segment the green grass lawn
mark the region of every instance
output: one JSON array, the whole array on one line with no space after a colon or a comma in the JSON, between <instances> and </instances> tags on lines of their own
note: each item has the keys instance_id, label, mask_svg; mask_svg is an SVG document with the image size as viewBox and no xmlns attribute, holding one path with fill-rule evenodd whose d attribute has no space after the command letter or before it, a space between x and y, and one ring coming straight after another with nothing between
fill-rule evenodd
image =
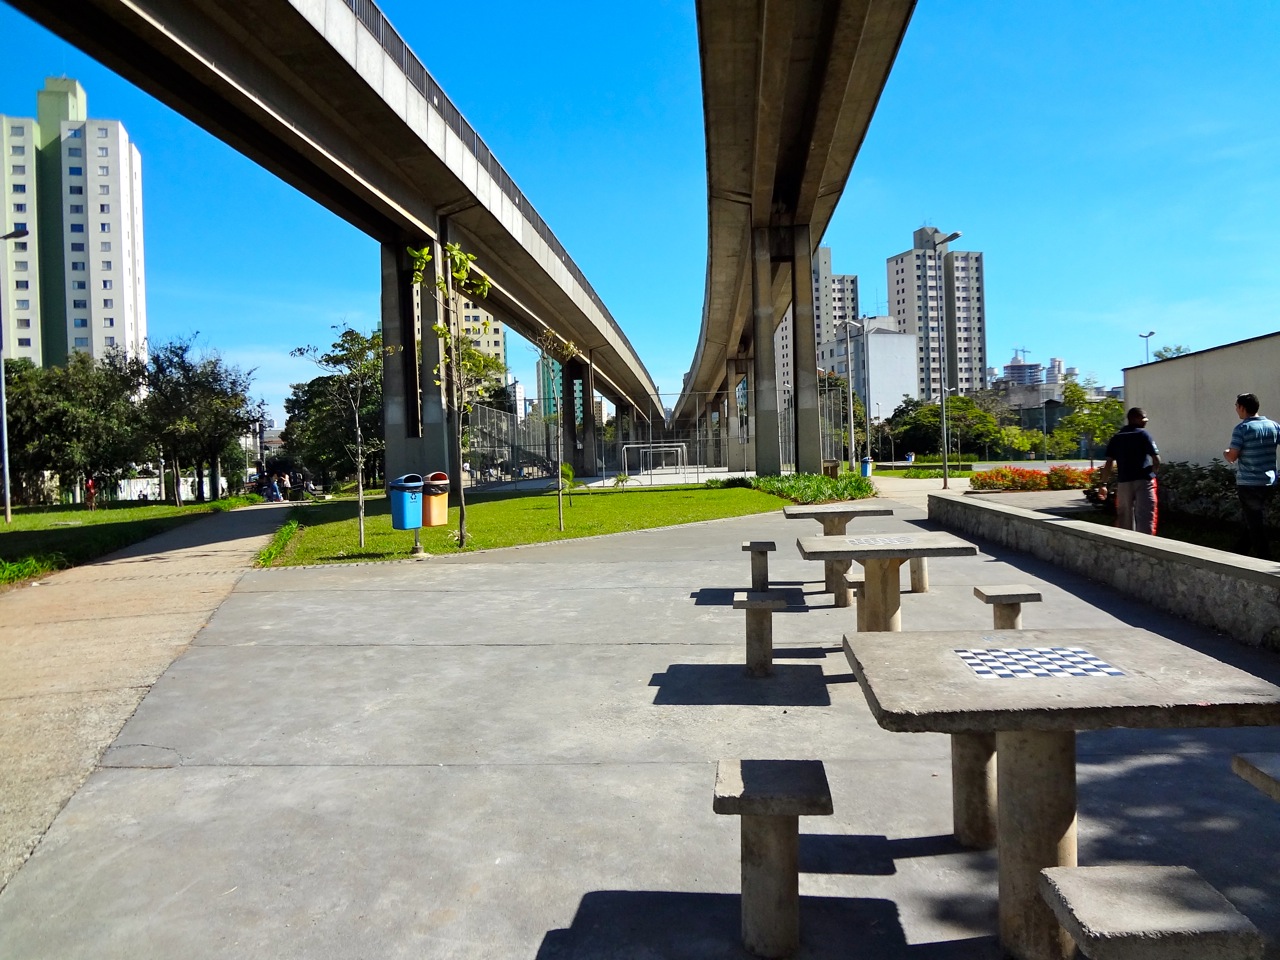
<instances>
[{"instance_id":1,"label":"green grass lawn","mask_svg":"<svg viewBox=\"0 0 1280 960\"><path fill-rule=\"evenodd\" d=\"M741 488L708 489L704 486L582 492L564 498L565 532L559 530L555 493L477 494L467 500L467 550L544 542L659 527L780 510L786 501L756 490ZM290 515L300 523L299 531L269 565L278 566L409 558L414 539L413 531L392 530L388 500L379 497L366 501L366 549L359 549L355 501L333 501L298 505ZM448 526L421 529L421 544L429 554L457 553L458 508L449 509Z\"/></svg>"},{"instance_id":2,"label":"green grass lawn","mask_svg":"<svg viewBox=\"0 0 1280 960\"><path fill-rule=\"evenodd\" d=\"M47 507L21 508L13 512L13 522L0 531L0 584L14 582L83 563L164 532L213 512L259 501L255 498L228 498L212 503L187 505L181 508L163 504L135 505L100 504L95 512L82 505Z\"/></svg>"}]
</instances>

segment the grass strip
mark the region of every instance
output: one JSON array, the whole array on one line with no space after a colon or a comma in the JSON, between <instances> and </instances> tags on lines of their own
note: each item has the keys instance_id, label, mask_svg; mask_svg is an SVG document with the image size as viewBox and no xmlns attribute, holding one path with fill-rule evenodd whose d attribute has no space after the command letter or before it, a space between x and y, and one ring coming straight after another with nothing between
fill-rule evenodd
<instances>
[{"instance_id":1,"label":"grass strip","mask_svg":"<svg viewBox=\"0 0 1280 960\"><path fill-rule=\"evenodd\" d=\"M781 505L777 497L756 490L736 488L714 489L699 486L580 491L564 498L565 532L560 532L555 492L526 492L469 496L467 508L467 551L570 539L776 511ZM331 501L299 505L300 531L273 561L274 566L390 560L410 557L414 531L393 530L387 501L384 497L366 500L366 547L359 549L354 501ZM457 507L448 510L448 526L421 529L421 543L429 555L457 553Z\"/></svg>"},{"instance_id":2,"label":"grass strip","mask_svg":"<svg viewBox=\"0 0 1280 960\"><path fill-rule=\"evenodd\" d=\"M268 546L261 550L255 560L255 567L270 567L275 560L285 549L300 527L299 521L291 514L290 518L277 530Z\"/></svg>"}]
</instances>

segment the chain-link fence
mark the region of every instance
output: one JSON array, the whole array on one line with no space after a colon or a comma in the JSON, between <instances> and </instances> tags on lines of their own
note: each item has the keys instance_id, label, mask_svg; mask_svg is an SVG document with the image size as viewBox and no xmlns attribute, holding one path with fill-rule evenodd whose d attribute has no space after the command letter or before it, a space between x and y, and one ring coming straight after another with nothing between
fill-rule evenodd
<instances>
[{"instance_id":1,"label":"chain-link fence","mask_svg":"<svg viewBox=\"0 0 1280 960\"><path fill-rule=\"evenodd\" d=\"M738 397L736 423L730 423L730 406L723 396L710 403L705 399L686 402L685 409L698 412L697 417L674 423L670 413L680 398L674 395L661 397L668 419L652 422L636 417L629 408L619 409L606 402L596 401L594 438L588 436L579 410L572 429L561 430L558 416L542 417L533 409L521 415L478 404L464 417L463 478L472 485L554 477L559 462L569 462L578 477L625 477L642 482L700 482L710 476L752 471L750 399L742 389ZM819 383L819 414L821 457L829 464L848 460L848 403L842 382ZM784 471L795 470L795 413L792 395L787 391L778 397L780 453Z\"/></svg>"}]
</instances>

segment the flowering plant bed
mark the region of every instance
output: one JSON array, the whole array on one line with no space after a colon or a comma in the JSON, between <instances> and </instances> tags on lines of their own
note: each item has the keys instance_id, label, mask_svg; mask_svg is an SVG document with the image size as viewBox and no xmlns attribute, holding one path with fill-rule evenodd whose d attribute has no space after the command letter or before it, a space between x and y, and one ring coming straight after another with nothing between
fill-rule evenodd
<instances>
[{"instance_id":1,"label":"flowering plant bed","mask_svg":"<svg viewBox=\"0 0 1280 960\"><path fill-rule=\"evenodd\" d=\"M1047 490L1084 489L1091 486L1096 470L1075 468L1067 466L1054 466L1048 472L1016 467L999 467L992 470L976 472L970 478L970 490L1028 491Z\"/></svg>"}]
</instances>

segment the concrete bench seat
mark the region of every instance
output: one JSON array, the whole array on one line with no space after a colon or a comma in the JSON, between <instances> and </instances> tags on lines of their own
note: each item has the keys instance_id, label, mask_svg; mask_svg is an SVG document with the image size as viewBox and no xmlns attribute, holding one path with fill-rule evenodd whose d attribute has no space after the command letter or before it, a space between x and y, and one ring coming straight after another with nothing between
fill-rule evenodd
<instances>
[{"instance_id":1,"label":"concrete bench seat","mask_svg":"<svg viewBox=\"0 0 1280 960\"><path fill-rule=\"evenodd\" d=\"M741 816L742 937L746 949L761 957L784 957L793 954L799 946L798 839L798 816L832 815L833 804L823 762L817 760L723 760L718 762L713 807L716 814Z\"/></svg>"},{"instance_id":2,"label":"concrete bench seat","mask_svg":"<svg viewBox=\"0 0 1280 960\"><path fill-rule=\"evenodd\" d=\"M741 548L744 552L750 552L751 574L751 590L757 592L767 591L769 587L768 553L776 551L776 543L772 541L743 541Z\"/></svg>"},{"instance_id":3,"label":"concrete bench seat","mask_svg":"<svg viewBox=\"0 0 1280 960\"><path fill-rule=\"evenodd\" d=\"M1180 866L1117 865L1086 867L1053 867L1040 871L1040 891L1065 931L1089 960L1262 960L1264 942L1257 928L1212 886L1189 867Z\"/></svg>"},{"instance_id":4,"label":"concrete bench seat","mask_svg":"<svg viewBox=\"0 0 1280 960\"><path fill-rule=\"evenodd\" d=\"M776 591L750 591L736 593L733 602L734 609L745 610L746 669L752 676L763 677L772 675L772 654L773 650L772 617L773 612L787 607L788 603L784 595Z\"/></svg>"},{"instance_id":5,"label":"concrete bench seat","mask_svg":"<svg viewBox=\"0 0 1280 960\"><path fill-rule=\"evenodd\" d=\"M1248 753L1234 756L1232 760L1232 770L1244 780L1274 800L1280 801L1280 753Z\"/></svg>"},{"instance_id":6,"label":"concrete bench seat","mask_svg":"<svg viewBox=\"0 0 1280 960\"><path fill-rule=\"evenodd\" d=\"M1023 603L1042 601L1042 594L1033 587L1023 584L1010 584L1006 585L974 587L974 596L993 607L994 629L1022 629L1021 608Z\"/></svg>"}]
</instances>

